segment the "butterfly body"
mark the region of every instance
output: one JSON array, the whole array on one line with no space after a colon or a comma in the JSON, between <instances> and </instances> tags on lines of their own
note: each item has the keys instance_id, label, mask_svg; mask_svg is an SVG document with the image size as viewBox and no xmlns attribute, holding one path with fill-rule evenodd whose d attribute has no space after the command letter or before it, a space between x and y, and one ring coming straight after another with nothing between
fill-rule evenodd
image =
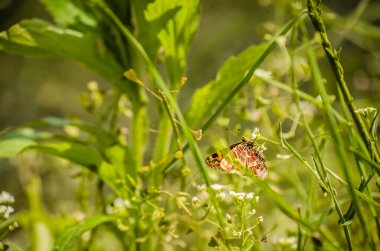
<instances>
[{"instance_id":1,"label":"butterfly body","mask_svg":"<svg viewBox=\"0 0 380 251\"><path fill-rule=\"evenodd\" d=\"M243 137L241 142L233 144L226 149L226 151L220 151L216 153L210 155L205 159L205 163L209 166L213 168L231 173L244 173L245 171L249 171L261 179L264 179L267 174L267 168L265 162L264 156L259 146L256 145L254 141Z\"/></svg>"}]
</instances>

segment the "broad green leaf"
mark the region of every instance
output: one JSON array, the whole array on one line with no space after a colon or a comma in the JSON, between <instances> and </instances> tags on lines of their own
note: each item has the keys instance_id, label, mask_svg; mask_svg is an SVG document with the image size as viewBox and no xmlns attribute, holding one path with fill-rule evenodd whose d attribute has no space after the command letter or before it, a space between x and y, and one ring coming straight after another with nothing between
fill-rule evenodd
<instances>
[{"instance_id":1,"label":"broad green leaf","mask_svg":"<svg viewBox=\"0 0 380 251\"><path fill-rule=\"evenodd\" d=\"M42 20L35 19L24 20L13 26L8 30L0 33L0 51L26 56L53 57L59 57L74 60L82 63L105 78L120 89L126 92L133 103L139 99L136 85L131 83L123 78L123 74L124 70L122 66L118 64L113 55L107 49L104 42L104 37L93 29L87 29L83 32L54 25Z\"/></svg>"},{"instance_id":2,"label":"broad green leaf","mask_svg":"<svg viewBox=\"0 0 380 251\"><path fill-rule=\"evenodd\" d=\"M37 132L30 128L21 128L1 136L0 139L0 157L8 158L13 157L28 147L32 146L37 144L35 140L39 138L45 138L51 135L50 134Z\"/></svg>"},{"instance_id":3,"label":"broad green leaf","mask_svg":"<svg viewBox=\"0 0 380 251\"><path fill-rule=\"evenodd\" d=\"M96 227L99 225L109 222L116 221L117 217L109 215L98 215L85 219L79 223L65 229L58 237L53 249L55 251L63 251L72 250L73 245L76 243L83 233Z\"/></svg>"},{"instance_id":4,"label":"broad green leaf","mask_svg":"<svg viewBox=\"0 0 380 251\"><path fill-rule=\"evenodd\" d=\"M152 1L148 0L142 0L134 2L133 8L134 6L134 11L136 15L136 21L139 27L139 31L137 35L140 42L146 51L149 57L153 60L156 58L160 44L158 37L158 33L166 26L169 20L173 19L175 14L179 11L179 8L172 9L168 10L159 17L158 17L153 20L148 21L146 17L146 9L148 5Z\"/></svg>"},{"instance_id":5,"label":"broad green leaf","mask_svg":"<svg viewBox=\"0 0 380 251\"><path fill-rule=\"evenodd\" d=\"M103 161L101 154L94 148L92 146L79 143L71 142L60 142L58 143L49 143L31 146L26 150L30 150L48 154L66 159L70 161L86 167L96 167L100 165Z\"/></svg>"},{"instance_id":6,"label":"broad green leaf","mask_svg":"<svg viewBox=\"0 0 380 251\"><path fill-rule=\"evenodd\" d=\"M168 21L166 25L158 32L158 38L164 50L167 73L171 82L172 83L179 84L181 78L184 73L186 65L186 59L188 52L191 43L198 25L200 17L200 9L199 0L182 1L180 0L156 0L156 1L148 5L145 13L145 17L149 22L153 22L159 20L166 22L168 17L170 17L175 12L174 17ZM161 24L165 24L162 22L157 22Z\"/></svg>"},{"instance_id":7,"label":"broad green leaf","mask_svg":"<svg viewBox=\"0 0 380 251\"><path fill-rule=\"evenodd\" d=\"M251 46L241 53L236 57L230 57L222 66L217 73L216 78L197 90L194 95L190 106L186 115L190 126L193 127L199 126L202 121L215 109L229 92L243 77L246 72L257 59L261 56L268 46L268 43L262 43L264 44Z\"/></svg>"},{"instance_id":8,"label":"broad green leaf","mask_svg":"<svg viewBox=\"0 0 380 251\"><path fill-rule=\"evenodd\" d=\"M0 157L7 158L13 157L19 153L23 150L28 147L36 144L34 141L26 138L9 138L7 139L0 139Z\"/></svg>"},{"instance_id":9,"label":"broad green leaf","mask_svg":"<svg viewBox=\"0 0 380 251\"><path fill-rule=\"evenodd\" d=\"M96 25L96 20L85 12L85 11L79 8L73 2L75 1L63 0L40 0L45 5L47 9L53 17L55 22L64 26L68 26L73 25L80 23L93 27Z\"/></svg>"}]
</instances>

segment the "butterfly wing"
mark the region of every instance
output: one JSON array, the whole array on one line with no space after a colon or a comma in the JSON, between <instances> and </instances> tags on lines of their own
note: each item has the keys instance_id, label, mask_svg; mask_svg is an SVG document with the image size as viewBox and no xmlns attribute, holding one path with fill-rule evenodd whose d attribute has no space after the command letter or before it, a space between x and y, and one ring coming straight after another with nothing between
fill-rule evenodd
<instances>
[{"instance_id":1,"label":"butterfly wing","mask_svg":"<svg viewBox=\"0 0 380 251\"><path fill-rule=\"evenodd\" d=\"M243 139L243 141L239 143L234 144L224 151L225 153L222 151L213 154L207 157L205 161L207 165L213 168L224 171L228 172L243 173L247 170L251 171L255 175L259 177L260 179L264 179L267 173L267 169L264 158L263 154L257 146L252 141L248 141Z\"/></svg>"},{"instance_id":2,"label":"butterfly wing","mask_svg":"<svg viewBox=\"0 0 380 251\"><path fill-rule=\"evenodd\" d=\"M257 145L252 142L247 142L242 148L242 153L240 153L244 156L245 160L245 166L248 170L261 179L265 178L268 172L265 162L264 156L262 152Z\"/></svg>"},{"instance_id":3,"label":"butterfly wing","mask_svg":"<svg viewBox=\"0 0 380 251\"><path fill-rule=\"evenodd\" d=\"M227 148L208 156L205 160L205 163L210 167L223 171L231 172L234 168L233 165L229 164L230 161L231 163L231 153L230 153L233 148L240 144L241 143L236 143Z\"/></svg>"}]
</instances>

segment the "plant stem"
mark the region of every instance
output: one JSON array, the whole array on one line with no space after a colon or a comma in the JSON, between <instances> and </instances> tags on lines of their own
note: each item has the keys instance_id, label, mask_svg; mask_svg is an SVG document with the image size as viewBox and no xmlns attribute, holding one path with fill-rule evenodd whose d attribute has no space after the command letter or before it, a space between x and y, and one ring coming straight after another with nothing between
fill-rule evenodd
<instances>
[{"instance_id":1,"label":"plant stem","mask_svg":"<svg viewBox=\"0 0 380 251\"><path fill-rule=\"evenodd\" d=\"M362 139L367 145L368 151L373 154L374 158L377 163L380 163L380 155L372 141L369 133L362 118L357 114L355 112L357 108L354 102L354 99L349 90L345 81L343 68L340 62L340 51L335 50L332 46L328 38L324 23L321 17L321 0L308 0L308 13L314 27L316 31L320 34L322 41L322 46L325 52L331 66L339 87L341 91L350 113Z\"/></svg>"}]
</instances>

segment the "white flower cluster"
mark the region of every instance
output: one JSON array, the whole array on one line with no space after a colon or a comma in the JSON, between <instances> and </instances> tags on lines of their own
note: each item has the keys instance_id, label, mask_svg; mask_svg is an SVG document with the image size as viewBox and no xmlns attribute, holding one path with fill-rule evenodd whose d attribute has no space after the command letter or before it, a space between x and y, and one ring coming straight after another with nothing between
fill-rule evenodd
<instances>
[{"instance_id":1,"label":"white flower cluster","mask_svg":"<svg viewBox=\"0 0 380 251\"><path fill-rule=\"evenodd\" d=\"M296 249L297 245L297 239L293 236L289 236L291 237L282 237L277 240L277 243L284 247L289 247L294 250Z\"/></svg>"},{"instance_id":2,"label":"white flower cluster","mask_svg":"<svg viewBox=\"0 0 380 251\"><path fill-rule=\"evenodd\" d=\"M116 198L111 205L107 205L106 210L107 213L110 214L119 214L126 213L127 209L127 208L131 207L131 202L128 200L124 200L120 198Z\"/></svg>"},{"instance_id":3,"label":"white flower cluster","mask_svg":"<svg viewBox=\"0 0 380 251\"><path fill-rule=\"evenodd\" d=\"M0 220L5 220L9 218L10 216L14 211L13 207L10 206L11 203L12 205L15 201L14 197L9 193L5 191L2 191L0 194Z\"/></svg>"},{"instance_id":4,"label":"white flower cluster","mask_svg":"<svg viewBox=\"0 0 380 251\"><path fill-rule=\"evenodd\" d=\"M211 189L217 192L221 191L222 190L226 189L226 186L219 184L213 184L209 187L211 187ZM198 191L202 192L207 191L207 187L206 184L201 184L203 185L197 185L197 187L196 187Z\"/></svg>"},{"instance_id":5,"label":"white flower cluster","mask_svg":"<svg viewBox=\"0 0 380 251\"><path fill-rule=\"evenodd\" d=\"M4 219L4 220L9 218L10 216L14 211L14 210L11 206L7 205L0 205L0 218Z\"/></svg>"},{"instance_id":6,"label":"white flower cluster","mask_svg":"<svg viewBox=\"0 0 380 251\"><path fill-rule=\"evenodd\" d=\"M244 204L248 202L253 200L257 203L259 199L259 196L255 196L255 194L251 192L250 193L238 192L233 191L229 191L229 194L235 203L242 204Z\"/></svg>"},{"instance_id":7,"label":"white flower cluster","mask_svg":"<svg viewBox=\"0 0 380 251\"><path fill-rule=\"evenodd\" d=\"M14 197L9 193L5 191L2 191L0 194L0 204L13 204L15 201Z\"/></svg>"}]
</instances>

